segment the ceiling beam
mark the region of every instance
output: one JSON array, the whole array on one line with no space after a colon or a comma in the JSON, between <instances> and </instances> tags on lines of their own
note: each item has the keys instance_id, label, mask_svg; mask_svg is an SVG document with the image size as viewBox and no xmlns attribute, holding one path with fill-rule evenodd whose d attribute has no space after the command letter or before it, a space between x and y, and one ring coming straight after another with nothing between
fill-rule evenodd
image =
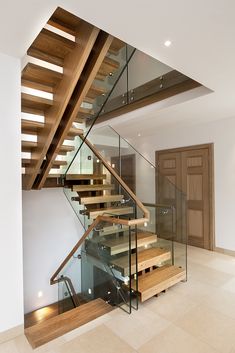
<instances>
[{"instance_id":1,"label":"ceiling beam","mask_svg":"<svg viewBox=\"0 0 235 353\"><path fill-rule=\"evenodd\" d=\"M38 136L37 147L32 153L31 158L36 161L33 167L33 171L26 168L25 173L28 174L27 179L25 179L26 185L25 184L26 189L31 189L39 172L45 157L51 144L58 127L78 81L82 73L100 30L97 28L82 20L77 29L76 44L74 49L65 57L64 64L63 77L54 92L53 105L45 111L45 121L44 128Z\"/></svg>"},{"instance_id":2,"label":"ceiling beam","mask_svg":"<svg viewBox=\"0 0 235 353\"><path fill-rule=\"evenodd\" d=\"M55 134L54 138L50 147L48 150L46 161L43 167L41 174L38 176L34 186L34 188L38 189L42 188L44 184L55 159L58 151L63 143L79 111L82 102L86 96L95 78L106 55L113 40L112 36L102 31L101 31L98 36L96 41L92 52L84 69L83 73L78 82L75 88L72 96L66 110Z\"/></svg>"}]
</instances>

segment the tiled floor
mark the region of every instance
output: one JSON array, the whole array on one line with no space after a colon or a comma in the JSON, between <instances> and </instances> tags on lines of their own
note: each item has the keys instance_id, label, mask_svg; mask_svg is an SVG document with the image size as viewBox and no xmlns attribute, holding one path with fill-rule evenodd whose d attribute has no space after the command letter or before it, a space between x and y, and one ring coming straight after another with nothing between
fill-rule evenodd
<instances>
[{"instance_id":1,"label":"tiled floor","mask_svg":"<svg viewBox=\"0 0 235 353\"><path fill-rule=\"evenodd\" d=\"M128 315L118 309L39 348L34 352L47 353L177 353L235 353L235 258L195 248L189 247L188 255L189 265L189 278L187 283L180 283L157 298L152 298L140 307L139 311L133 311L132 315ZM0 353L29 353L33 351L24 336L20 336L13 340L0 345Z\"/></svg>"}]
</instances>

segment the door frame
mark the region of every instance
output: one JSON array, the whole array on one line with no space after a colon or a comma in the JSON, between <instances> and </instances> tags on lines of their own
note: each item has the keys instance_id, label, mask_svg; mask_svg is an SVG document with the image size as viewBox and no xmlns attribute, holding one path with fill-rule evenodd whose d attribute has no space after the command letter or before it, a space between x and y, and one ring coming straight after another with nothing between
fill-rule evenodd
<instances>
[{"instance_id":1,"label":"door frame","mask_svg":"<svg viewBox=\"0 0 235 353\"><path fill-rule=\"evenodd\" d=\"M214 187L214 143L203 144L193 145L175 148L159 150L155 151L156 179L155 177L156 183L156 187L155 189L157 193L158 187L158 181L157 177L159 161L159 155L162 153L166 153L181 152L190 151L198 149L208 149L208 167L209 177L208 175L209 181L209 247L211 251L215 251L215 210ZM157 200L157 194L156 195Z\"/></svg>"}]
</instances>

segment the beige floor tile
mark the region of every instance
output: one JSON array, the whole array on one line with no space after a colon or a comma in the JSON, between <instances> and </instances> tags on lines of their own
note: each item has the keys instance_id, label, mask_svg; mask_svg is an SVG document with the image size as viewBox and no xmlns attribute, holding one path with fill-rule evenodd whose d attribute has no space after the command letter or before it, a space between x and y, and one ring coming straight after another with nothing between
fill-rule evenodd
<instances>
[{"instance_id":1,"label":"beige floor tile","mask_svg":"<svg viewBox=\"0 0 235 353\"><path fill-rule=\"evenodd\" d=\"M221 271L216 270L212 268L195 263L189 262L189 268L188 266L189 276L189 280L194 279L199 281L219 288L223 286L230 281L233 277L232 275Z\"/></svg>"},{"instance_id":2,"label":"beige floor tile","mask_svg":"<svg viewBox=\"0 0 235 353\"><path fill-rule=\"evenodd\" d=\"M127 343L122 340L104 325L102 325L66 343L62 346L54 350L57 353L133 353L135 352Z\"/></svg>"},{"instance_id":3,"label":"beige floor tile","mask_svg":"<svg viewBox=\"0 0 235 353\"><path fill-rule=\"evenodd\" d=\"M17 348L17 352L20 353L32 353L33 351L33 350L29 343L27 339L24 335L23 335L16 337L14 340L15 344Z\"/></svg>"},{"instance_id":4,"label":"beige floor tile","mask_svg":"<svg viewBox=\"0 0 235 353\"><path fill-rule=\"evenodd\" d=\"M203 305L207 305L207 306L220 312L234 319L235 319L235 292L233 293L220 289L218 289L209 295L203 298L202 303Z\"/></svg>"},{"instance_id":5,"label":"beige floor tile","mask_svg":"<svg viewBox=\"0 0 235 353\"><path fill-rule=\"evenodd\" d=\"M178 319L186 313L191 309L195 307L197 304L196 302L191 300L190 298L186 297L179 293L176 293L170 289L165 293L163 293L158 297L146 302L145 307L146 307L150 310L171 322L173 322Z\"/></svg>"},{"instance_id":6,"label":"beige floor tile","mask_svg":"<svg viewBox=\"0 0 235 353\"><path fill-rule=\"evenodd\" d=\"M139 311L133 311L131 315L127 315L127 314L123 312L119 312L118 315L113 315L112 319L104 324L122 339L135 349L137 349L142 345L149 340L155 335L165 329L170 323L170 322L161 317L144 306L140 306Z\"/></svg>"},{"instance_id":7,"label":"beige floor tile","mask_svg":"<svg viewBox=\"0 0 235 353\"><path fill-rule=\"evenodd\" d=\"M1 344L0 345L0 353L18 353L17 347L16 346L13 340L11 340L6 342L5 342Z\"/></svg>"},{"instance_id":8,"label":"beige floor tile","mask_svg":"<svg viewBox=\"0 0 235 353\"><path fill-rule=\"evenodd\" d=\"M199 305L199 306L191 310L184 316L175 323L178 327L179 326L191 334L195 337L203 341L216 349L222 353L230 353L235 343L235 320L205 305Z\"/></svg>"},{"instance_id":9,"label":"beige floor tile","mask_svg":"<svg viewBox=\"0 0 235 353\"><path fill-rule=\"evenodd\" d=\"M173 293L177 293L180 295L185 296L192 301L198 303L202 302L205 297L213 295L215 291L215 287L197 280L196 280L192 277L186 282L181 282L172 287L170 290Z\"/></svg>"},{"instance_id":10,"label":"beige floor tile","mask_svg":"<svg viewBox=\"0 0 235 353\"><path fill-rule=\"evenodd\" d=\"M235 294L235 277L233 277L233 278L229 280L226 284L222 286L222 290L223 289L227 291L231 292Z\"/></svg>"},{"instance_id":11,"label":"beige floor tile","mask_svg":"<svg viewBox=\"0 0 235 353\"><path fill-rule=\"evenodd\" d=\"M17 352L20 353L33 353L31 352L38 353L54 353L54 349L64 344L66 341L64 336L62 336L35 349L32 349L27 339L24 335L21 335L14 339L14 343L17 348Z\"/></svg>"},{"instance_id":12,"label":"beige floor tile","mask_svg":"<svg viewBox=\"0 0 235 353\"><path fill-rule=\"evenodd\" d=\"M138 351L140 353L217 353L219 352L205 343L197 339L182 329L173 325L171 325L159 335L157 335L151 340L141 347Z\"/></svg>"},{"instance_id":13,"label":"beige floor tile","mask_svg":"<svg viewBox=\"0 0 235 353\"><path fill-rule=\"evenodd\" d=\"M226 256L223 258L215 258L207 262L206 266L210 268L230 274L233 276L235 275L235 258L229 257L230 256Z\"/></svg>"}]
</instances>

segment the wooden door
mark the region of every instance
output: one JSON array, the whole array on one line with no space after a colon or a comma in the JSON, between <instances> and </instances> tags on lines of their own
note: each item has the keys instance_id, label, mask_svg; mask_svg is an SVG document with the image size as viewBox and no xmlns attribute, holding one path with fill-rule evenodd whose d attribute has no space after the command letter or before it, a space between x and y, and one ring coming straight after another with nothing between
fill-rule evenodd
<instances>
[{"instance_id":1,"label":"wooden door","mask_svg":"<svg viewBox=\"0 0 235 353\"><path fill-rule=\"evenodd\" d=\"M180 192L182 175L181 174L181 158L180 153L176 152L164 153L159 153L158 160L158 169L160 173L158 173L157 178L156 193L157 191L157 204L163 205L163 207L158 207L156 211L157 234L162 238L170 240L172 239L181 242L182 240L182 229L181 214L182 216L181 207L181 199L182 193ZM164 205L169 206L174 206L174 209L168 209L164 207Z\"/></svg>"},{"instance_id":2,"label":"wooden door","mask_svg":"<svg viewBox=\"0 0 235 353\"><path fill-rule=\"evenodd\" d=\"M186 233L188 240L187 244L212 250L214 237L213 214L214 207L213 202L213 144L208 145L194 146L158 152L156 154L156 161L158 164L160 173L163 177L158 177L157 185L158 189L156 197L157 201L166 204L172 204L175 208L175 227L174 236L177 241L184 241L184 233ZM186 195L184 196L181 192L176 189L170 193L168 182L164 181L164 176L173 183Z\"/></svg>"},{"instance_id":3,"label":"wooden door","mask_svg":"<svg viewBox=\"0 0 235 353\"><path fill-rule=\"evenodd\" d=\"M120 162L119 157L111 157L111 164L114 169L131 190L135 193L136 191L136 163L135 154L130 154L128 155L122 155L121 158L121 172L120 169ZM119 184L113 177L112 182L115 186L115 190L117 194L118 192Z\"/></svg>"},{"instance_id":4,"label":"wooden door","mask_svg":"<svg viewBox=\"0 0 235 353\"><path fill-rule=\"evenodd\" d=\"M209 156L207 147L200 149L190 150L182 152L182 188L187 196L187 225L188 243L191 245L201 247L206 249L210 249L210 207L209 202L210 198L209 161Z\"/></svg>"}]
</instances>

